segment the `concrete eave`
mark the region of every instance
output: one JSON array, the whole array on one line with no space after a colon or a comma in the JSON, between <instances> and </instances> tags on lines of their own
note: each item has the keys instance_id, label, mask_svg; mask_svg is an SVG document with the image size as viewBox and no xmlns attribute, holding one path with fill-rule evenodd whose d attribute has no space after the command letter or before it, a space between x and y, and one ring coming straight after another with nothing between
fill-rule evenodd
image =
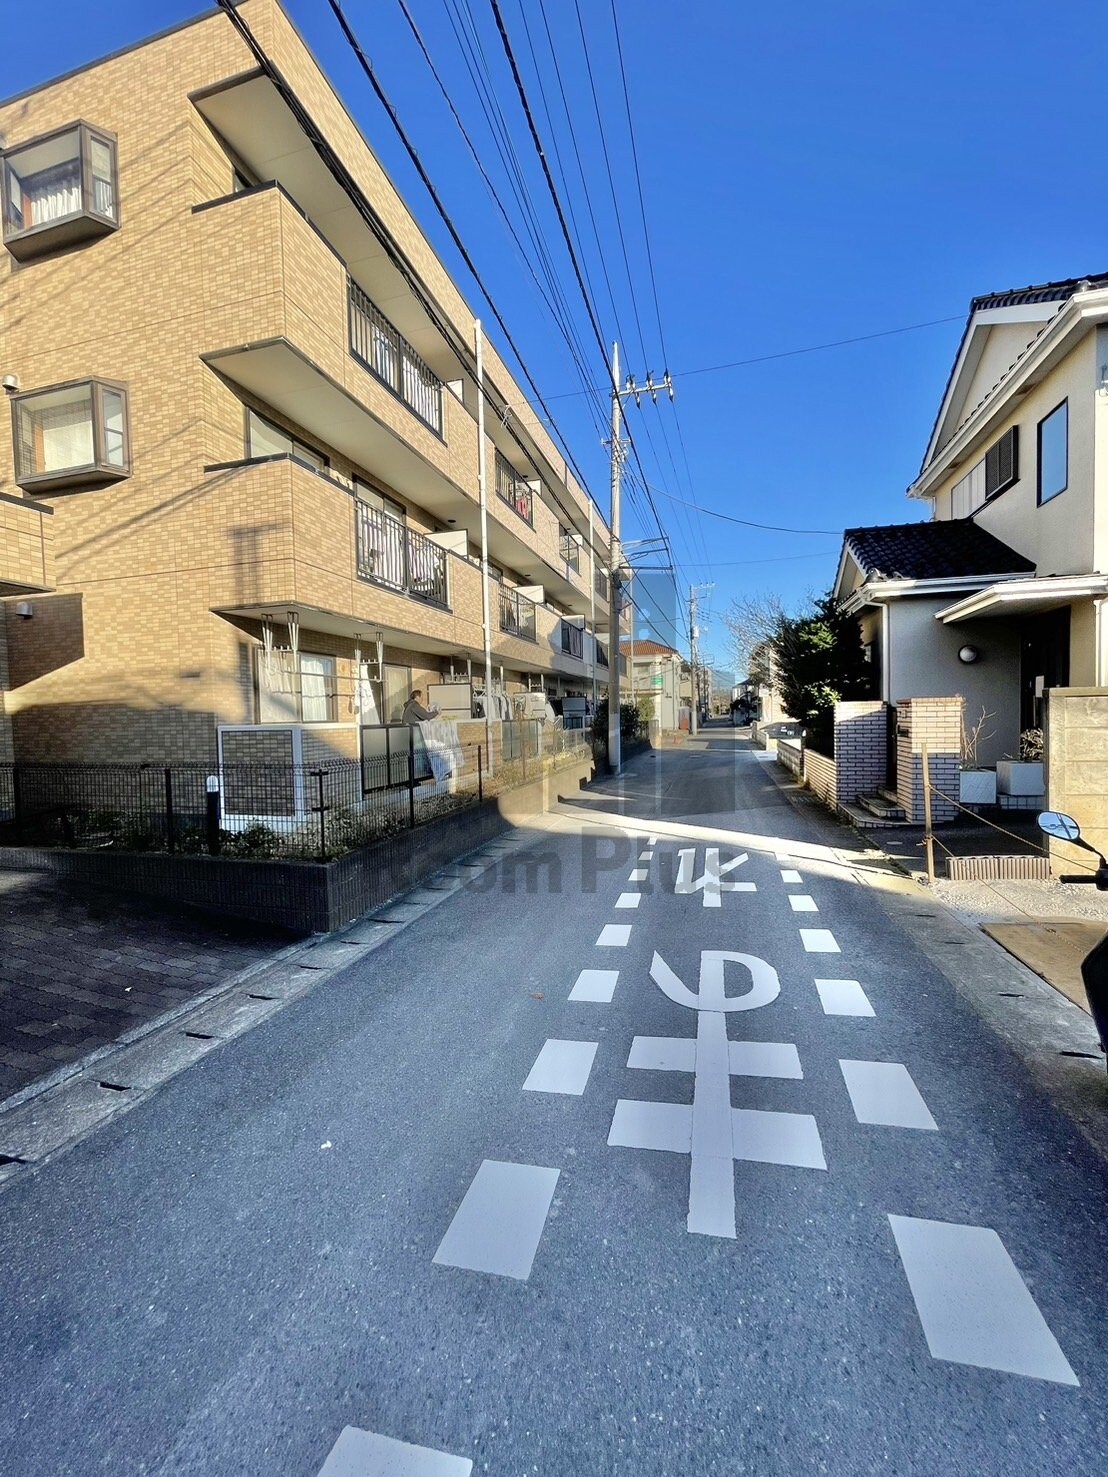
<instances>
[{"instance_id":1,"label":"concrete eave","mask_svg":"<svg viewBox=\"0 0 1108 1477\"><path fill-rule=\"evenodd\" d=\"M930 597L946 594L958 594L967 590L978 592L982 585L993 585L1008 578L1015 580L1034 578L1030 575L1008 577L993 574L978 576L956 576L927 579L870 579L842 602L841 608L845 614L855 614L865 606L878 605L901 598Z\"/></svg>"},{"instance_id":2,"label":"concrete eave","mask_svg":"<svg viewBox=\"0 0 1108 1477\"><path fill-rule=\"evenodd\" d=\"M1108 574L1083 575L1039 578L1019 577L999 581L936 613L935 618L946 624L955 624L975 618L987 618L1046 610L1080 599L1108 596Z\"/></svg>"},{"instance_id":3,"label":"concrete eave","mask_svg":"<svg viewBox=\"0 0 1108 1477\"><path fill-rule=\"evenodd\" d=\"M1108 288L1085 293L1075 293L1049 323L1016 364L971 414L947 444L943 446L907 490L908 497L925 498L932 496L940 483L970 457L980 442L985 440L998 421L1008 414L1013 397L1025 393L1049 373L1073 348L1077 340L1101 323L1108 322Z\"/></svg>"}]
</instances>

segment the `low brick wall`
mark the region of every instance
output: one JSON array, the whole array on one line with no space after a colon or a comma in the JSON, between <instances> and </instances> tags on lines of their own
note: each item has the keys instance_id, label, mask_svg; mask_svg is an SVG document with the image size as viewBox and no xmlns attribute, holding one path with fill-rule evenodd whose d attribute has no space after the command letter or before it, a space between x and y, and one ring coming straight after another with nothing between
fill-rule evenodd
<instances>
[{"instance_id":1,"label":"low brick wall","mask_svg":"<svg viewBox=\"0 0 1108 1477\"><path fill-rule=\"evenodd\" d=\"M958 814L957 807L942 796L958 798L964 699L960 696L902 699L897 706L897 794L899 802L909 820L918 823L925 820L923 766L925 748L932 790L932 822L952 821Z\"/></svg>"},{"instance_id":2,"label":"low brick wall","mask_svg":"<svg viewBox=\"0 0 1108 1477\"><path fill-rule=\"evenodd\" d=\"M804 758L802 746L798 743L780 738L777 742L776 754L777 760L799 778L804 779Z\"/></svg>"},{"instance_id":3,"label":"low brick wall","mask_svg":"<svg viewBox=\"0 0 1108 1477\"><path fill-rule=\"evenodd\" d=\"M885 703L879 700L837 702L834 711L834 751L836 770L836 795L839 803L854 802L860 795L876 793L886 783L886 757L887 723Z\"/></svg>"},{"instance_id":4,"label":"low brick wall","mask_svg":"<svg viewBox=\"0 0 1108 1477\"><path fill-rule=\"evenodd\" d=\"M45 871L65 880L128 891L283 927L297 934L325 932L344 926L380 906L462 855L550 808L560 796L571 797L593 773L592 760L588 759L546 772L531 782L487 801L394 836L332 862L252 861L194 855L0 847L0 869Z\"/></svg>"},{"instance_id":5,"label":"low brick wall","mask_svg":"<svg viewBox=\"0 0 1108 1477\"><path fill-rule=\"evenodd\" d=\"M808 785L821 801L834 810L838 807L837 767L834 760L812 749L806 749L804 753L804 777Z\"/></svg>"}]
</instances>

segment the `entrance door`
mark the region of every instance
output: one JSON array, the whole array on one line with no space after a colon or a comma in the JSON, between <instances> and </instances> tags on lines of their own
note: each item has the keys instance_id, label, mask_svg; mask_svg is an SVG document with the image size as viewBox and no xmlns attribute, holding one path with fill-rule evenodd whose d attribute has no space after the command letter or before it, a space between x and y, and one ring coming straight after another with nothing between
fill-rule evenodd
<instances>
[{"instance_id":1,"label":"entrance door","mask_svg":"<svg viewBox=\"0 0 1108 1477\"><path fill-rule=\"evenodd\" d=\"M1041 728L1045 725L1046 705L1044 694L1046 689L1069 685L1070 624L1071 609L1067 606L1024 620L1021 624L1021 702L1020 723L1021 731L1028 728Z\"/></svg>"}]
</instances>

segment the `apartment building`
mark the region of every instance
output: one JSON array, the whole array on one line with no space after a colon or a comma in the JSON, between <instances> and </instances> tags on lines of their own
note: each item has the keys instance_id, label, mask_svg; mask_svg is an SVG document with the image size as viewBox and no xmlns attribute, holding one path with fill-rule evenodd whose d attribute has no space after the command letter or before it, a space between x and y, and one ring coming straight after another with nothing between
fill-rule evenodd
<instances>
[{"instance_id":1,"label":"apartment building","mask_svg":"<svg viewBox=\"0 0 1108 1477\"><path fill-rule=\"evenodd\" d=\"M485 674L479 467L484 459L495 715L502 696L535 689L588 696L607 681L607 528L491 342L484 345L485 443L479 444L475 317L278 0L243 0L233 16L219 9L0 105L3 247L0 269L0 374L11 413L0 415L0 759L213 763L217 758L356 756L363 728L395 722L411 688L451 683L458 715L481 694Z\"/></svg>"}]
</instances>

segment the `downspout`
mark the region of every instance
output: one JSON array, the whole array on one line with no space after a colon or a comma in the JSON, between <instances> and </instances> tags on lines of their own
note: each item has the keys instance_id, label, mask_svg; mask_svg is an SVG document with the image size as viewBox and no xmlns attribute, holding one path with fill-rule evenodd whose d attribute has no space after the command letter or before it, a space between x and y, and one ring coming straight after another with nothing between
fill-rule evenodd
<instances>
[{"instance_id":1,"label":"downspout","mask_svg":"<svg viewBox=\"0 0 1108 1477\"><path fill-rule=\"evenodd\" d=\"M488 553L487 478L485 436L485 404L483 350L483 335L480 320L474 319L477 385L478 470L481 544L482 611L485 678L485 723L486 741L485 764L491 773L491 712L493 697L493 679L491 617L490 610L490 582Z\"/></svg>"}]
</instances>

